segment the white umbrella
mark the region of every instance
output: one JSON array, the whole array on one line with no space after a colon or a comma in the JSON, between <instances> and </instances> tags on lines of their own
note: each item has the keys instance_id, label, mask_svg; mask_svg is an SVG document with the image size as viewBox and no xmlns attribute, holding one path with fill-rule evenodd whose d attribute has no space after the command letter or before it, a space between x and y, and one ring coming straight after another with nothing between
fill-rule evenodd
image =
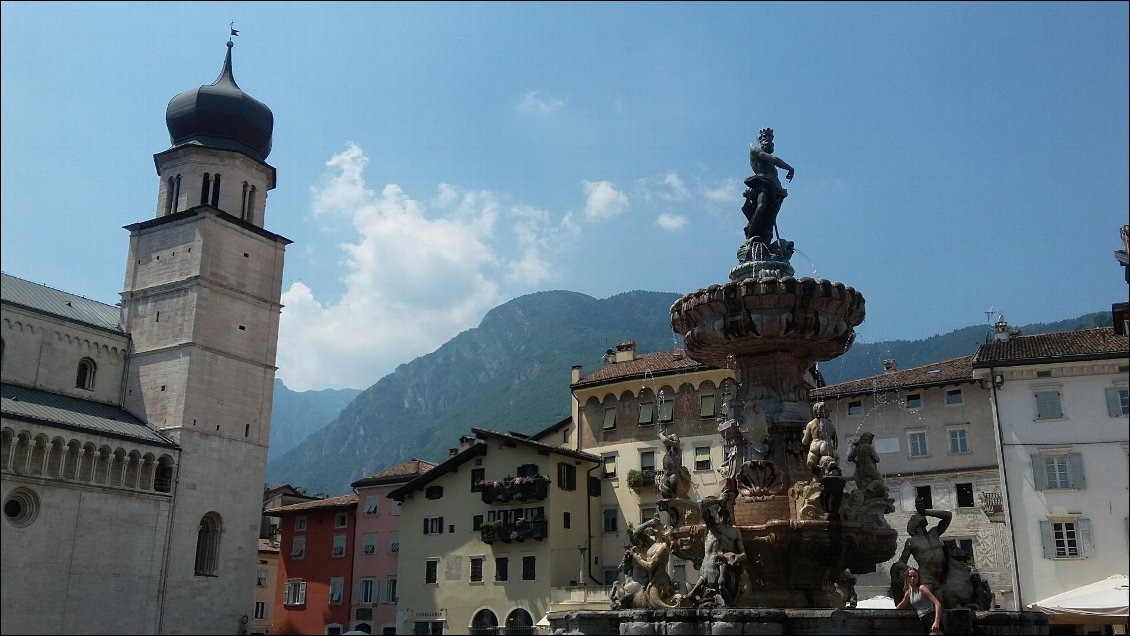
<instances>
[{"instance_id":1,"label":"white umbrella","mask_svg":"<svg viewBox=\"0 0 1130 636\"><path fill-rule=\"evenodd\" d=\"M858 601L855 607L857 609L893 609L896 607L896 603L889 597L885 596L877 596L871 598Z\"/></svg>"},{"instance_id":2,"label":"white umbrella","mask_svg":"<svg viewBox=\"0 0 1130 636\"><path fill-rule=\"evenodd\" d=\"M1109 576L1105 579L1064 592L1030 604L1029 608L1038 610L1050 615L1049 623L1056 624L1066 623L1075 624L1107 624L1111 622L1125 622L1130 614L1130 577L1123 574Z\"/></svg>"}]
</instances>

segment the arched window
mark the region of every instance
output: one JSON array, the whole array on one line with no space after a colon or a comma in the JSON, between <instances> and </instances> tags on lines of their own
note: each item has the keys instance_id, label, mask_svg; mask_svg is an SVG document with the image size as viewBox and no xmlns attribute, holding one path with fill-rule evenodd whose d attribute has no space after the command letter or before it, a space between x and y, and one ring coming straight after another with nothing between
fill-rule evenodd
<instances>
[{"instance_id":1,"label":"arched window","mask_svg":"<svg viewBox=\"0 0 1130 636\"><path fill-rule=\"evenodd\" d=\"M492 636L498 633L498 620L495 614L491 610L483 608L476 612L473 617L469 631L471 636Z\"/></svg>"},{"instance_id":2,"label":"arched window","mask_svg":"<svg viewBox=\"0 0 1130 636\"><path fill-rule=\"evenodd\" d=\"M211 205L218 208L221 182L221 174L215 174L214 176L211 197Z\"/></svg>"},{"instance_id":3,"label":"arched window","mask_svg":"<svg viewBox=\"0 0 1130 636\"><path fill-rule=\"evenodd\" d=\"M248 193L249 185L245 180L242 185L241 205L240 216L241 219L246 220L248 211L247 207L248 201Z\"/></svg>"},{"instance_id":4,"label":"arched window","mask_svg":"<svg viewBox=\"0 0 1130 636\"><path fill-rule=\"evenodd\" d=\"M179 205L179 193L181 185L181 175L178 174L175 178L175 186L174 190L172 212L174 213L178 211Z\"/></svg>"},{"instance_id":5,"label":"arched window","mask_svg":"<svg viewBox=\"0 0 1130 636\"><path fill-rule=\"evenodd\" d=\"M211 175L208 173L204 173L202 179L201 189L200 204L207 204L209 201L209 191L211 179Z\"/></svg>"},{"instance_id":6,"label":"arched window","mask_svg":"<svg viewBox=\"0 0 1130 636\"><path fill-rule=\"evenodd\" d=\"M171 492L173 479L173 467L172 460L168 455L164 455L159 458L154 475L153 490L157 492L167 493Z\"/></svg>"},{"instance_id":7,"label":"arched window","mask_svg":"<svg viewBox=\"0 0 1130 636\"><path fill-rule=\"evenodd\" d=\"M165 208L164 215L170 215L173 211L175 182L173 177L170 176L167 181L166 192Z\"/></svg>"},{"instance_id":8,"label":"arched window","mask_svg":"<svg viewBox=\"0 0 1130 636\"><path fill-rule=\"evenodd\" d=\"M203 516L199 524L194 573L198 576L217 576L220 550L220 540L222 532L222 522L218 513L210 512Z\"/></svg>"},{"instance_id":9,"label":"arched window","mask_svg":"<svg viewBox=\"0 0 1130 636\"><path fill-rule=\"evenodd\" d=\"M88 390L93 390L95 379L96 365L90 358L83 358L79 363L76 378L76 388Z\"/></svg>"},{"instance_id":10,"label":"arched window","mask_svg":"<svg viewBox=\"0 0 1130 636\"><path fill-rule=\"evenodd\" d=\"M535 630L532 616L525 610L520 608L516 608L507 616L506 623L505 633L509 635L531 635L535 634Z\"/></svg>"}]
</instances>

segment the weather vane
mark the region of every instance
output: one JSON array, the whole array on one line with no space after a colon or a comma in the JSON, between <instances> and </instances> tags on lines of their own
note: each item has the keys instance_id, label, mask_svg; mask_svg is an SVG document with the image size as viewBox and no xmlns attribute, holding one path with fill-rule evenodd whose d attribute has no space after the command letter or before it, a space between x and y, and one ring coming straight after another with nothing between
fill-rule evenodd
<instances>
[{"instance_id":1,"label":"weather vane","mask_svg":"<svg viewBox=\"0 0 1130 636\"><path fill-rule=\"evenodd\" d=\"M238 30L234 29L234 20L229 23L230 32L229 41L230 44L232 41L232 36L238 36L239 32Z\"/></svg>"}]
</instances>

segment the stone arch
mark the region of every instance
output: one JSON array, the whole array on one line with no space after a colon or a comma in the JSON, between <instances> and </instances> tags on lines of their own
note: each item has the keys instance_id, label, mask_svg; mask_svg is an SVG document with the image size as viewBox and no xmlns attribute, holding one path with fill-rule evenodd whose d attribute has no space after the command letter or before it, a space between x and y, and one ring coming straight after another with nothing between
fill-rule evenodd
<instances>
[{"instance_id":1,"label":"stone arch","mask_svg":"<svg viewBox=\"0 0 1130 636\"><path fill-rule=\"evenodd\" d=\"M92 482L96 483L105 484L109 482L110 472L113 456L113 450L108 446L105 445L98 449L95 460L95 468Z\"/></svg>"},{"instance_id":2,"label":"stone arch","mask_svg":"<svg viewBox=\"0 0 1130 636\"><path fill-rule=\"evenodd\" d=\"M31 452L32 439L30 433L21 430L16 436L15 441L15 447L13 453L12 470L18 473L23 473L27 471Z\"/></svg>"},{"instance_id":3,"label":"stone arch","mask_svg":"<svg viewBox=\"0 0 1130 636\"><path fill-rule=\"evenodd\" d=\"M51 441L47 459L46 474L51 477L60 477L67 453L67 445L65 440L60 437L55 437Z\"/></svg>"},{"instance_id":4,"label":"stone arch","mask_svg":"<svg viewBox=\"0 0 1130 636\"><path fill-rule=\"evenodd\" d=\"M508 614L505 621L505 633L509 635L531 635L535 633L534 620L530 613L525 608L515 607Z\"/></svg>"},{"instance_id":5,"label":"stone arch","mask_svg":"<svg viewBox=\"0 0 1130 636\"><path fill-rule=\"evenodd\" d=\"M96 464L98 450L93 443L87 442L82 448L77 478L81 482L92 482L94 479L94 472Z\"/></svg>"},{"instance_id":6,"label":"stone arch","mask_svg":"<svg viewBox=\"0 0 1130 636\"><path fill-rule=\"evenodd\" d=\"M127 455L126 451L120 447L113 450L111 457L111 462L108 474L107 481L109 485L118 486L123 485L127 463L126 464Z\"/></svg>"},{"instance_id":7,"label":"stone arch","mask_svg":"<svg viewBox=\"0 0 1130 636\"><path fill-rule=\"evenodd\" d=\"M45 434L36 434L32 440L30 461L27 467L28 474L33 475L43 475L47 459L47 453L50 442Z\"/></svg>"},{"instance_id":8,"label":"stone arch","mask_svg":"<svg viewBox=\"0 0 1130 636\"><path fill-rule=\"evenodd\" d=\"M139 488L141 475L142 463L142 455L136 450L131 450L126 458L127 462L125 469L125 479L123 485L126 487L135 489Z\"/></svg>"},{"instance_id":9,"label":"stone arch","mask_svg":"<svg viewBox=\"0 0 1130 636\"><path fill-rule=\"evenodd\" d=\"M169 493L172 489L175 463L170 455L161 455L158 459L154 474L153 489L157 492Z\"/></svg>"},{"instance_id":10,"label":"stone arch","mask_svg":"<svg viewBox=\"0 0 1130 636\"><path fill-rule=\"evenodd\" d=\"M498 633L499 622L496 614L490 609L486 607L481 607L473 613L468 632L471 636L493 636Z\"/></svg>"},{"instance_id":11,"label":"stone arch","mask_svg":"<svg viewBox=\"0 0 1130 636\"><path fill-rule=\"evenodd\" d=\"M139 469L138 488L147 491L153 490L154 484L154 479L156 464L156 457L151 453L146 453L141 459Z\"/></svg>"},{"instance_id":12,"label":"stone arch","mask_svg":"<svg viewBox=\"0 0 1130 636\"><path fill-rule=\"evenodd\" d=\"M0 468L7 470L11 469L12 454L14 446L15 433L13 429L5 426L0 432Z\"/></svg>"},{"instance_id":13,"label":"stone arch","mask_svg":"<svg viewBox=\"0 0 1130 636\"><path fill-rule=\"evenodd\" d=\"M61 476L65 479L70 479L75 480L79 479L79 467L83 453L83 449L81 443L77 440L72 439L68 442L65 460L63 470Z\"/></svg>"},{"instance_id":14,"label":"stone arch","mask_svg":"<svg viewBox=\"0 0 1130 636\"><path fill-rule=\"evenodd\" d=\"M194 574L198 576L218 576L218 571L221 536L223 532L222 517L216 511L210 511L202 517L198 527L198 534L194 570Z\"/></svg>"}]
</instances>

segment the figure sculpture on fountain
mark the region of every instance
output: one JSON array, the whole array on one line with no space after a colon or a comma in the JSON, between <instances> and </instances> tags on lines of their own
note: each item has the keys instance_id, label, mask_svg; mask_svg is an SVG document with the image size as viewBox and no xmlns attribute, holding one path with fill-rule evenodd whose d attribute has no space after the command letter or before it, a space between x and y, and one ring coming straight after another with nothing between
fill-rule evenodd
<instances>
[{"instance_id":1,"label":"figure sculpture on fountain","mask_svg":"<svg viewBox=\"0 0 1130 636\"><path fill-rule=\"evenodd\" d=\"M688 497L691 485L691 478L690 471L682 464L681 443L676 433L667 433L667 429L664 425L659 431L659 438L665 449L662 464L663 472L657 483L660 500L660 507L668 512L670 525L677 526L683 521L683 510L691 503Z\"/></svg>"},{"instance_id":2,"label":"figure sculpture on fountain","mask_svg":"<svg viewBox=\"0 0 1130 636\"><path fill-rule=\"evenodd\" d=\"M619 568L620 574L611 591L609 604L613 610L624 609L660 609L677 607L683 598L675 592L675 586L667 571L673 540L670 527L663 524L658 515L632 529L629 535L630 544L626 551Z\"/></svg>"},{"instance_id":3,"label":"figure sculpture on fountain","mask_svg":"<svg viewBox=\"0 0 1130 636\"><path fill-rule=\"evenodd\" d=\"M987 584L966 562L969 555L956 553L940 539L952 520L952 511L925 509L925 503L920 499L916 499L916 514L912 515L907 525L908 537L898 561L891 566L891 591L902 590L910 557L914 558L923 583L929 586L945 607L954 608L971 605L983 610L991 608L992 593ZM940 521L933 527L928 527L928 517L935 517Z\"/></svg>"},{"instance_id":4,"label":"figure sculpture on fountain","mask_svg":"<svg viewBox=\"0 0 1130 636\"><path fill-rule=\"evenodd\" d=\"M781 185L777 168L787 170L786 180L791 182L795 172L794 168L784 161L774 155L774 133L772 128L765 128L759 131L756 145L750 144L750 165L754 175L744 180L748 188L744 194L746 200L742 209L748 221L744 231L746 239L755 239L767 246L771 245L776 227L776 219L788 191Z\"/></svg>"},{"instance_id":5,"label":"figure sculpture on fountain","mask_svg":"<svg viewBox=\"0 0 1130 636\"><path fill-rule=\"evenodd\" d=\"M728 503L725 498L706 497L700 503L701 514L707 531L704 543L704 553L698 581L687 594L687 600L699 608L718 607L733 607L740 592L746 554L740 531L733 526Z\"/></svg>"},{"instance_id":6,"label":"figure sculpture on fountain","mask_svg":"<svg viewBox=\"0 0 1130 636\"><path fill-rule=\"evenodd\" d=\"M825 402L817 402L812 406L813 419L806 425L801 442L807 450L807 465L817 477L827 476L833 465L837 471L839 461L837 456L838 440L836 429L829 418Z\"/></svg>"}]
</instances>

